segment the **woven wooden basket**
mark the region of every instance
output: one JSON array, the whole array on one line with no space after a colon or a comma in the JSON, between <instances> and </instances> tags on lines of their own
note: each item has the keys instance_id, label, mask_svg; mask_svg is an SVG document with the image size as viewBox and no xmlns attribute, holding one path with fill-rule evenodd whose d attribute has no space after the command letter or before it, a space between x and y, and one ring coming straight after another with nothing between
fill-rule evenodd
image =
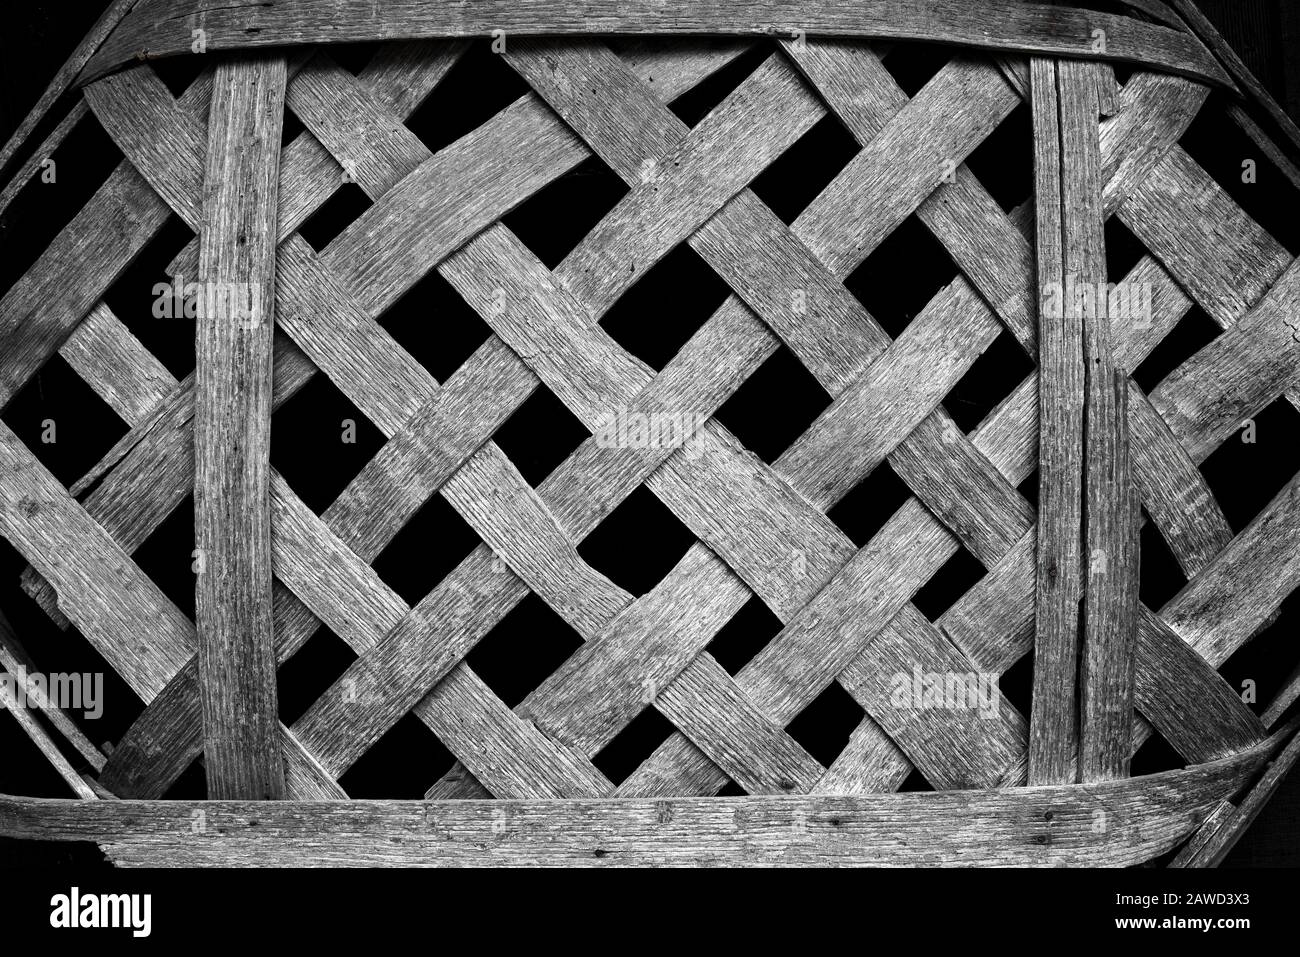
<instances>
[{"instance_id":1,"label":"woven wooden basket","mask_svg":"<svg viewBox=\"0 0 1300 957\"><path fill-rule=\"evenodd\" d=\"M34 712L5 701L79 799L0 797L0 837L95 842L122 864L1124 864L1218 862L1293 762L1298 671L1257 704L1219 669L1273 620L1300 577L1300 486L1293 480L1250 520L1231 527L1200 467L1278 399L1300 406L1300 266L1180 144L1202 109L1222 110L1289 190L1299 185L1296 131L1186 0L1131 2L1111 11L1021 3L622 0L431 2L118 0L2 155L14 172L6 206L79 123L98 123L124 159L0 302L0 408L58 354L128 425L126 437L69 489L9 425L0 424L0 533L27 563L27 595L87 640L146 707L114 747L99 751L55 701ZM328 508L314 512L270 463L271 414L321 372L384 436L380 450ZM660 369L633 357L600 323L654 266L685 243L730 289L730 296ZM171 272L198 290L194 374L180 382L103 301L106 293L174 215L189 229ZM749 451L714 415L777 350L788 350L828 395L826 410L770 462ZM630 494L649 490L696 539L658 585L634 595L587 562L577 548ZM909 219L917 219L960 270L895 336L870 315L845 280ZM505 703L466 658L515 606L535 595L581 637L581 645L520 702ZM619 176L627 191L556 267L547 267L502 219L592 156ZM483 319L492 335L440 382L379 322L397 301L435 272ZM490 46L531 91L435 151L405 125L474 43ZM439 494L480 541L425 597L410 604L374 571L375 557ZM397 723L414 716L457 758L421 800L351 800L339 780ZM797 215L781 219L750 186L826 118L853 137L856 154ZM551 392L589 434L545 480L530 484L493 436L537 390ZM1032 116L1032 197L1006 212L966 162L1017 107ZM959 427L942 400L1003 333L1037 366L972 430ZM325 626L356 656L289 727L279 721L276 670ZM137 564L138 550L194 494L194 621ZM833 506L886 465L912 495L862 545L827 517ZM863 710L838 754L814 757L790 731L800 714L835 684ZM779 632L740 669L723 668L709 643L755 597L779 620ZM1194 309L1218 323L1217 334L1147 390L1130 377ZM593 759L647 710L671 722L672 734L620 782ZM1171 553L1187 582L1156 610L1140 599L1139 535ZM915 597L963 549L983 567L978 582L933 620ZM345 186L364 190L369 208L319 249L299 229ZM669 107L748 56L730 94L691 125ZM951 58L911 92L881 62L907 60L921 40L948 46ZM1126 276L1108 277L1106 227L1113 218L1143 247ZM1151 738L1168 742L1178 767L1133 776L1132 755ZM1031 700L1016 708L998 682L1032 652ZM164 798L199 759L209 800ZM196 64L197 79L177 93L160 78L167 57ZM13 675L24 669L19 637L4 626L0 662ZM379 44L356 73L338 60L339 43Z\"/></svg>"}]
</instances>

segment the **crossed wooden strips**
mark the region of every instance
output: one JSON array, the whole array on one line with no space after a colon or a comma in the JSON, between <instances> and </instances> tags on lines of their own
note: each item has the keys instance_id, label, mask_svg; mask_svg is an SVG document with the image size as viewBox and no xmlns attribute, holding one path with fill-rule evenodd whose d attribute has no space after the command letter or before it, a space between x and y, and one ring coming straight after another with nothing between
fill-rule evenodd
<instances>
[{"instance_id":1,"label":"crossed wooden strips","mask_svg":"<svg viewBox=\"0 0 1300 957\"><path fill-rule=\"evenodd\" d=\"M699 125L686 127L667 106L750 48L750 42L609 45L600 39L510 39L503 57L533 91L436 154L403 125L466 50L460 39L390 42L355 76L321 47L220 59L177 99L145 64L89 84L84 99L125 160L0 305L0 404L58 351L131 428L106 459L68 491L0 424L0 531L32 563L23 585L55 617L78 628L148 706L104 763L95 787L170 822L181 812L152 805L202 753L213 799L346 800L338 779L404 716L414 714L460 761L427 792L428 799L503 799L556 855L622 844L628 861L817 855L766 830L863 826L851 849L822 843L820 859L1137 862L1176 845L1241 786L1275 744L1269 735L1300 689L1295 681L1258 717L1215 670L1265 625L1300 579L1300 488L1294 480L1235 538L1197 466L1246 420L1283 395L1296 405L1300 354L1283 319L1299 305L1300 269L1178 144L1210 90L1171 73L1137 71L1122 87L1105 65L1041 56L958 54L910 99L864 41L783 40ZM275 294L252 329L201 318L197 374L178 383L109 310L102 296L173 213L197 235L171 267L178 276L258 281ZM269 415L322 372L383 432L387 444L320 516L265 461ZM494 432L539 388L549 389L593 433L609 409L698 412L691 448L604 448L591 437L534 489L492 440ZM600 327L601 318L657 261L686 242L733 292L660 372L632 356ZM711 415L783 344L834 400L778 460L766 465ZM699 539L650 593L631 595L581 559L576 546L643 484ZM892 340L843 281L913 214L947 250L961 272ZM465 655L531 592L580 634L584 645L512 710L472 671ZM553 271L500 222L505 214L593 155L627 183L628 193ZM377 320L433 269L488 323L493 335L447 380L437 383ZM379 577L370 563L437 493L474 529L482 544L413 608ZM839 120L862 148L794 222L786 225L747 187L825 115ZM1039 315L1047 276L1106 283L1102 224L1115 215L1148 250L1123 282L1153 290L1149 323L1092 312ZM890 702L895 673L1004 673L1036 647L1033 711L1026 717L997 693L994 719L955 709L900 709ZM194 491L205 558L197 630L129 557ZM1006 214L962 162L1023 102L1034 111L1036 192L1032 203ZM1003 330L1041 367L966 435L940 403ZM275 719L275 671L325 624L358 658L291 728ZM246 836L124 839L121 825L89 816L83 826L128 859L236 860L268 851ZM860 549L826 512L884 462L915 495ZM834 681L867 712L842 753L825 768L785 728ZM488 827L478 805L450 806L427 831L395 804L320 812L323 821L420 832L409 853L452 848L456 828ZM1196 304L1225 331L1147 395L1127 378ZM1190 581L1164 608L1148 609L1136 598L1139 501ZM705 648L753 595L778 616L783 630L733 677ZM617 786L591 759L649 706L678 730ZM988 573L934 623L911 600L961 547ZM319 253L297 231L347 181L357 182L374 204ZM1156 783L1128 778L1129 758L1155 730L1194 768ZM701 802L733 781L752 797L721 824ZM845 799L894 793L915 769L940 793L854 804ZM923 848L898 836L930 809L933 840ZM42 832L25 809L0 805L0 824ZM278 817L287 861L311 842ZM279 123L286 107L307 128L281 149ZM740 837L737 851L702 848L710 828ZM1040 466L1040 511L1017 490ZM274 813L216 801L234 819ZM383 853L338 837L354 856Z\"/></svg>"}]
</instances>

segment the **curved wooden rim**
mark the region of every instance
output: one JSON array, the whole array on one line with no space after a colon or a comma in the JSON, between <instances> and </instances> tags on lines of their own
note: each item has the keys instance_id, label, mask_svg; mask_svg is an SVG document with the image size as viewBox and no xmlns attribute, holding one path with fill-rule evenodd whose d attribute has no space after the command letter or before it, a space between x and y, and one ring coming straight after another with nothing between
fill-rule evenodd
<instances>
[{"instance_id":1,"label":"curved wooden rim","mask_svg":"<svg viewBox=\"0 0 1300 957\"><path fill-rule=\"evenodd\" d=\"M1211 53L1192 33L1131 18L1075 8L1005 0L985 0L978 5L954 0L856 0L852 3L833 3L826 0L751 0L741 3L718 0L490 0L454 4L412 0L283 0L272 4L251 0L212 4L207 0L140 0L84 68L77 81L83 85L131 61L191 53L199 29L206 51L227 51L270 46L425 38L507 35L622 34L689 35L693 34L807 36L930 41L985 49L1133 63L1233 89L1234 81ZM1097 49L1097 31L1104 31L1105 49Z\"/></svg>"},{"instance_id":2,"label":"curved wooden rim","mask_svg":"<svg viewBox=\"0 0 1300 957\"><path fill-rule=\"evenodd\" d=\"M22 839L96 841L117 863L152 865L575 865L726 865L985 866L1126 866L1146 861L1173 848L1222 802L1242 788L1285 736L1277 735L1258 746L1225 759L1179 770L1099 784L853 796L492 801L364 801L308 802L53 800L0 796L0 835Z\"/></svg>"}]
</instances>

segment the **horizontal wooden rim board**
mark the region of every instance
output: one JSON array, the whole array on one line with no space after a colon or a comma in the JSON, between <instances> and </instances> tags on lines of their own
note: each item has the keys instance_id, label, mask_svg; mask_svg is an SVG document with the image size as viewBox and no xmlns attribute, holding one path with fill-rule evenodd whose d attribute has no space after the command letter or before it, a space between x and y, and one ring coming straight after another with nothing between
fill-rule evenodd
<instances>
[{"instance_id":1,"label":"horizontal wooden rim board","mask_svg":"<svg viewBox=\"0 0 1300 957\"><path fill-rule=\"evenodd\" d=\"M143 866L366 866L563 865L658 866L773 866L842 864L856 866L1129 866L1161 855L1191 833L1212 809L1240 789L1276 741L1211 764L1095 785L877 795L644 800L251 802L231 801L82 801L0 797L0 836L30 840L97 841L113 861Z\"/></svg>"},{"instance_id":2,"label":"horizontal wooden rim board","mask_svg":"<svg viewBox=\"0 0 1300 957\"><path fill-rule=\"evenodd\" d=\"M26 561L20 586L60 629L74 627L145 705L128 731L101 754L57 707L35 721L5 685L2 703L80 801L0 796L0 837L97 841L118 864L1133 865L1181 848L1173 864L1218 862L1295 762L1300 670L1256 710L1219 668L1272 623L1300 579L1300 475L1290 479L1244 527L1233 527L1200 465L1276 401L1300 408L1300 263L1190 155L1186 136L1202 110L1262 94L1205 31L1157 0L1134 0L1134 18L1032 3L872 2L353 2L199 3L117 3L56 81L77 100L41 147L54 150L78 124L96 122L122 154L116 168L0 301L0 410L57 355L127 426L122 439L68 487L8 422L0 422L0 534ZM383 443L328 507L312 508L270 461L271 416L320 375L375 427ZM165 270L173 282L249 293L196 311L194 373L174 375L104 300L170 221L192 234ZM602 327L601 321L677 248L689 249L728 293L658 368ZM717 413L782 349L826 395L805 431L769 461L745 446ZM636 595L578 548L639 490L688 531L690 547L655 585ZM564 622L577 647L520 701L508 705L471 665L470 653L530 597ZM849 279L910 221L941 245L956 271L893 332L851 291ZM485 340L445 378L436 378L379 320L433 274L485 326ZM593 160L626 189L554 266L517 235L510 214ZM405 720L425 726L455 759L418 801L351 801L341 780ZM422 599L410 601L376 571L376 561L435 496L472 530L477 542ZM417 112L475 68L470 39L496 36L501 63L527 91L437 150L415 133ZM829 118L856 150L789 222L760 197L759 178ZM498 430L543 392L591 434L534 484L498 443ZM135 559L154 533L192 501L197 611L189 616ZM349 648L351 661L289 725L279 721L277 670L325 628ZM976 176L973 157L1013 114L1030 118L1033 158L1022 205L1005 207ZM963 430L944 403L999 340L1030 363L979 424ZM850 537L831 510L885 467L908 492L863 544ZM833 685L862 712L834 758L816 757L793 727ZM1146 390L1132 376L1196 307L1220 332ZM734 673L709 649L750 601L769 611L777 633ZM661 744L618 781L599 756L649 710L671 726ZM1158 608L1140 593L1140 536L1158 534L1186 583ZM612 409L648 418L690 410L675 443L605 442ZM963 550L985 573L932 619L919 595ZM909 94L884 59L915 51L909 40L961 47ZM366 207L319 247L303 228L346 187L364 194ZM733 64L749 70L693 125L673 108ZM1126 277L1107 275L1109 223L1128 230L1142 249ZM192 51L198 74L177 94L148 60ZM1181 767L1132 777L1140 748L1158 735ZM202 759L210 801L161 800ZM921 676L950 676L981 700L930 701ZM1013 703L1000 681L1033 654L1031 704ZM0 616L0 666L26 667L20 639ZM355 72L331 45L378 40ZM1287 158L1261 126L1238 122L1266 156Z\"/></svg>"},{"instance_id":3,"label":"horizontal wooden rim board","mask_svg":"<svg viewBox=\"0 0 1300 957\"><path fill-rule=\"evenodd\" d=\"M212 5L201 0L139 0L84 68L79 82L91 81L134 60L191 53L195 30L203 30L208 51L225 51L313 43L339 43L421 38L490 37L498 30L514 36L613 35L760 35L931 41L995 51L1040 54L1133 63L1232 88L1234 83L1222 66L1190 32L1105 13L1011 0L855 0L851 3L828 3L823 0L747 0L743 2L700 3L695 0L477 0L471 3L445 3L416 0L278 0L274 3L249 0ZM1094 30L1105 32L1105 50L1098 50Z\"/></svg>"}]
</instances>

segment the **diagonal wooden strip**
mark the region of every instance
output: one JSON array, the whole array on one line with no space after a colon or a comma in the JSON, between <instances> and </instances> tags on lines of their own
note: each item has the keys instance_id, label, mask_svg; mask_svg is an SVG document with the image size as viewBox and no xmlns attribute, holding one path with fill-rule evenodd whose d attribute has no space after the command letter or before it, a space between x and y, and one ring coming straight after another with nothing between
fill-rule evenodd
<instances>
[{"instance_id":1,"label":"diagonal wooden strip","mask_svg":"<svg viewBox=\"0 0 1300 957\"><path fill-rule=\"evenodd\" d=\"M820 119L825 110L805 84L774 55L757 68L719 107L658 159L651 157L640 181L558 266L556 276L597 320L627 289L671 249L694 232Z\"/></svg>"},{"instance_id":2,"label":"diagonal wooden strip","mask_svg":"<svg viewBox=\"0 0 1300 957\"><path fill-rule=\"evenodd\" d=\"M1144 608L1140 608L1136 653L1137 659L1135 697L1145 713L1175 750L1193 760L1207 760L1231 754L1263 738L1266 733L1262 722L1243 702L1239 693L1214 669L1219 663L1208 661L1173 630L1162 618ZM1147 739L1148 729L1134 728L1133 750Z\"/></svg>"},{"instance_id":3,"label":"diagonal wooden strip","mask_svg":"<svg viewBox=\"0 0 1300 957\"><path fill-rule=\"evenodd\" d=\"M60 349L60 354L87 384L129 425L133 426L144 420L150 412L175 391L179 384L163 364L148 351L107 306L101 303L85 319Z\"/></svg>"},{"instance_id":4,"label":"diagonal wooden strip","mask_svg":"<svg viewBox=\"0 0 1300 957\"><path fill-rule=\"evenodd\" d=\"M199 680L203 702L204 739L209 795L215 798L278 799L286 793L279 739L272 596L269 470L277 193L287 65L282 57L219 64L216 69L204 184L199 281L206 294L197 323L195 407L195 527L201 565L196 592Z\"/></svg>"},{"instance_id":5,"label":"diagonal wooden strip","mask_svg":"<svg viewBox=\"0 0 1300 957\"><path fill-rule=\"evenodd\" d=\"M1300 580L1300 476L1295 477L1223 551L1160 610L1160 617L1185 641L1214 666L1220 666L1263 625Z\"/></svg>"},{"instance_id":6,"label":"diagonal wooden strip","mask_svg":"<svg viewBox=\"0 0 1300 957\"><path fill-rule=\"evenodd\" d=\"M583 644L518 706L517 711L544 729L548 735L593 755L610 742L644 707L655 702L660 689L667 688L749 598L748 590L737 586L733 576L703 548L693 547L651 592L631 604L600 636ZM715 599L701 610L695 597L704 590Z\"/></svg>"},{"instance_id":7,"label":"diagonal wooden strip","mask_svg":"<svg viewBox=\"0 0 1300 957\"><path fill-rule=\"evenodd\" d=\"M753 710L744 691L711 656L702 655L655 699L656 707L703 750L717 766L749 794L808 792L822 776L824 769L807 751L785 732L782 725Z\"/></svg>"},{"instance_id":8,"label":"diagonal wooden strip","mask_svg":"<svg viewBox=\"0 0 1300 957\"><path fill-rule=\"evenodd\" d=\"M400 123L385 123L385 115L365 109L366 94L374 96L359 83L340 82L344 70L324 54L318 54L306 64L289 89L286 103L342 167L344 172L364 188L372 199L377 199L398 183L404 171L420 164L427 156L428 150L418 138ZM319 122L319 118L331 115L337 112L365 118L367 122L343 129ZM326 102L341 96L354 98L354 102L341 104Z\"/></svg>"},{"instance_id":9,"label":"diagonal wooden strip","mask_svg":"<svg viewBox=\"0 0 1300 957\"><path fill-rule=\"evenodd\" d=\"M586 151L574 135L547 113L544 106L534 98L521 98L493 119L430 158L389 191L330 244L321 257L326 268L372 317L378 315L469 237L495 222L500 216L584 160Z\"/></svg>"},{"instance_id":10,"label":"diagonal wooden strip","mask_svg":"<svg viewBox=\"0 0 1300 957\"><path fill-rule=\"evenodd\" d=\"M0 500L0 525L7 540L39 568L59 589L65 613L140 698L150 701L194 650L193 625L131 561L111 537L80 508L7 427L0 424L0 479L4 493Z\"/></svg>"},{"instance_id":11,"label":"diagonal wooden strip","mask_svg":"<svg viewBox=\"0 0 1300 957\"><path fill-rule=\"evenodd\" d=\"M1296 390L1300 361L1300 342L1291 324L1300 312L1300 260L1293 262L1260 303L1231 328L1179 367L1152 394L1152 403L1195 462L1203 460L1246 420L1286 392Z\"/></svg>"},{"instance_id":12,"label":"diagonal wooden strip","mask_svg":"<svg viewBox=\"0 0 1300 957\"><path fill-rule=\"evenodd\" d=\"M0 341L5 345L0 361L0 409L4 408L23 385L63 343L74 327L95 305L167 219L168 209L146 181L127 164L121 164L44 252L33 267L0 298Z\"/></svg>"},{"instance_id":13,"label":"diagonal wooden strip","mask_svg":"<svg viewBox=\"0 0 1300 957\"><path fill-rule=\"evenodd\" d=\"M1027 730L1024 722L999 692L996 673L977 673L958 647L937 639L939 630L908 604L885 626L840 676L840 683L880 724L885 732L937 789L968 788L1003 784L1025 753ZM929 710L937 710L946 720L923 720ZM908 662L911 668L891 670L891 662Z\"/></svg>"},{"instance_id":14,"label":"diagonal wooden strip","mask_svg":"<svg viewBox=\"0 0 1300 957\"><path fill-rule=\"evenodd\" d=\"M43 165L80 125L81 121L88 115L89 109L84 96L78 99L70 111L31 154L29 158L0 193L0 217L3 217L15 198L41 174Z\"/></svg>"},{"instance_id":15,"label":"diagonal wooden strip","mask_svg":"<svg viewBox=\"0 0 1300 957\"><path fill-rule=\"evenodd\" d=\"M902 220L935 190L1019 103L1019 97L991 64L958 58L936 76L862 150L829 186L799 215L794 227L819 259L840 276L852 272Z\"/></svg>"},{"instance_id":16,"label":"diagonal wooden strip","mask_svg":"<svg viewBox=\"0 0 1300 957\"><path fill-rule=\"evenodd\" d=\"M1119 218L1181 284L1191 297L1220 325L1228 328L1254 307L1292 263L1294 257L1260 226L1181 148L1175 148L1135 189L1119 209ZM1213 229L1202 228L1206 222L1213 224Z\"/></svg>"},{"instance_id":17,"label":"diagonal wooden strip","mask_svg":"<svg viewBox=\"0 0 1300 957\"><path fill-rule=\"evenodd\" d=\"M969 287L956 282L940 291L883 356L843 393L774 464L775 470L795 482L802 492L821 507L828 509L867 475L929 415L1001 330L990 311L969 294Z\"/></svg>"},{"instance_id":18,"label":"diagonal wooden strip","mask_svg":"<svg viewBox=\"0 0 1300 957\"><path fill-rule=\"evenodd\" d=\"M175 99L150 66L143 65L103 79L87 88L86 99L101 124L140 174L157 190L162 198L189 228L197 232L201 224L204 171L202 125L188 122L194 115ZM165 140L156 136L158 128L169 128L173 134Z\"/></svg>"}]
</instances>

